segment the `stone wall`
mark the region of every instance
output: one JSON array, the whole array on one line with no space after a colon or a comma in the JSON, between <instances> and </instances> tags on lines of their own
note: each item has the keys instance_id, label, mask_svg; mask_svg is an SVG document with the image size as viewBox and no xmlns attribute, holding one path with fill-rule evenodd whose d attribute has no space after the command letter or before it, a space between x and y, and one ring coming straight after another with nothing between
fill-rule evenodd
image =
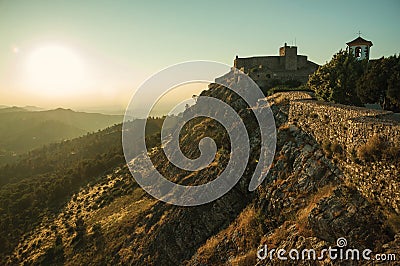
<instances>
[{"instance_id":1,"label":"stone wall","mask_svg":"<svg viewBox=\"0 0 400 266\"><path fill-rule=\"evenodd\" d=\"M240 58L236 58L234 61L234 67L241 70L246 73L248 73L251 68L262 66L268 67L272 69L279 69L284 67L284 61L282 61L280 56L258 56L256 57Z\"/></svg>"},{"instance_id":2,"label":"stone wall","mask_svg":"<svg viewBox=\"0 0 400 266\"><path fill-rule=\"evenodd\" d=\"M296 94L288 92L287 96L290 101L289 115L288 120L290 124L293 124L313 137L321 144L325 141L339 144L342 148L344 152L344 158L338 159L337 162L345 175L347 182L354 185L362 194L371 199L380 201L384 205L393 209L400 215L400 172L399 170L400 160L396 162L373 162L366 164L355 163L351 157L361 145L365 144L367 140L376 134L385 138L393 145L400 146L400 121L390 118L393 116L392 112L386 111L347 106L338 104L334 104L307 99L303 97L296 99Z\"/></svg>"},{"instance_id":3,"label":"stone wall","mask_svg":"<svg viewBox=\"0 0 400 266\"><path fill-rule=\"evenodd\" d=\"M312 62L309 62L307 56L302 55L298 55L297 58L297 63L298 69L300 69L309 67L309 64L307 64ZM315 66L316 69L319 66Z\"/></svg>"},{"instance_id":4,"label":"stone wall","mask_svg":"<svg viewBox=\"0 0 400 266\"><path fill-rule=\"evenodd\" d=\"M400 214L400 172L398 163L390 164L383 162L375 162L362 165L349 161L344 162L339 160L339 166L343 172L347 182L351 184L359 190L364 196L372 201L377 200L384 206L391 208L398 214Z\"/></svg>"},{"instance_id":5,"label":"stone wall","mask_svg":"<svg viewBox=\"0 0 400 266\"><path fill-rule=\"evenodd\" d=\"M333 143L339 143L346 151L350 152L366 142L370 138L374 135L378 134L399 145L400 139L400 122L384 118L391 113L390 111L376 110L329 103L312 100L293 100L290 105L289 122L294 123L303 130L311 134L319 141L328 140Z\"/></svg>"},{"instance_id":6,"label":"stone wall","mask_svg":"<svg viewBox=\"0 0 400 266\"><path fill-rule=\"evenodd\" d=\"M242 71L247 74L253 79L262 87L267 85L271 80L277 79L282 81L293 80L297 80L305 84L310 74L314 73L319 68L317 64L307 60L307 56L297 54L297 46L289 46L285 43L284 47L280 47L279 56L259 56L244 58L239 58L237 55L234 61L234 67Z\"/></svg>"},{"instance_id":7,"label":"stone wall","mask_svg":"<svg viewBox=\"0 0 400 266\"><path fill-rule=\"evenodd\" d=\"M302 99L310 99L310 100L314 98L314 93L310 92L302 91L293 91L289 92L278 92L264 99L260 99L259 102L269 101L271 104L276 102L277 100L282 99L286 99L290 101L292 101Z\"/></svg>"},{"instance_id":8,"label":"stone wall","mask_svg":"<svg viewBox=\"0 0 400 266\"><path fill-rule=\"evenodd\" d=\"M297 52L297 48L295 51L294 49L292 50L286 51L285 60L285 69L291 71L296 71L298 68L297 63L298 59Z\"/></svg>"}]
</instances>

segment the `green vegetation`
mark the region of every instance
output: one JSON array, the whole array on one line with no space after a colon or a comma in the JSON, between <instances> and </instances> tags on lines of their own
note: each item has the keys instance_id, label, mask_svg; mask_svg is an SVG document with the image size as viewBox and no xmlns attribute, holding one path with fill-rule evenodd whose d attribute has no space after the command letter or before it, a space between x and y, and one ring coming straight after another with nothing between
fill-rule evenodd
<instances>
[{"instance_id":1,"label":"green vegetation","mask_svg":"<svg viewBox=\"0 0 400 266\"><path fill-rule=\"evenodd\" d=\"M28 111L19 107L11 107L9 108L0 109L0 166L18 160L19 155L44 145L81 136L88 132L92 132L105 128L114 124L122 122L122 116L107 115L91 113L75 112L71 110L61 109L46 111Z\"/></svg>"},{"instance_id":2,"label":"green vegetation","mask_svg":"<svg viewBox=\"0 0 400 266\"><path fill-rule=\"evenodd\" d=\"M383 109L399 112L400 110L400 56L393 55L387 58L383 57L379 59L371 61L366 72L361 77L357 84L357 93L364 104L365 103L379 103Z\"/></svg>"},{"instance_id":3,"label":"green vegetation","mask_svg":"<svg viewBox=\"0 0 400 266\"><path fill-rule=\"evenodd\" d=\"M342 228L348 232L352 243L378 250L392 239L392 234L386 227L398 228L398 217L391 217L390 224L384 227L379 203L373 205L354 188L347 188L342 180L342 172L319 151L313 138L288 124L284 97L279 96L280 107L272 106L277 118L278 133L277 156L265 182L253 192L248 192L248 183L255 169L261 148L259 126L252 112L238 95L228 89L218 86L202 93L222 99L233 106L245 122L251 142L251 151L246 170L241 180L233 189L217 200L204 205L189 208L170 205L154 199L135 183L126 166L121 167L124 162L121 149L121 126L116 126L72 140L46 146L22 157L20 162L8 166L8 174L3 174L6 167L0 168L0 225L1 245L0 264L67 265L189 265L204 264L255 265L257 248L265 244L272 248L297 247L321 243L326 246L334 245L338 236L342 235ZM230 141L223 126L214 120L206 117L198 117L187 122L180 133L180 143L183 154L189 158L197 158L200 154L197 143L206 136L212 138L218 144L215 159L207 168L195 172L183 171L169 162L159 145L159 129L164 119L148 119L146 143L151 150L149 154L157 170L170 180L185 185L201 185L212 180L225 169L230 157ZM326 144L326 148L334 159L343 152L343 148L333 141ZM133 126L145 121L135 119ZM136 165L140 167L140 157ZM314 114L315 120L320 115Z\"/></svg>"},{"instance_id":4,"label":"green vegetation","mask_svg":"<svg viewBox=\"0 0 400 266\"><path fill-rule=\"evenodd\" d=\"M121 125L115 125L104 130L75 139L66 141L56 144L51 144L23 155L18 162L0 167L0 255L9 253L15 246L23 234L33 229L41 220L45 216L56 214L65 203L82 187L97 180L125 162L122 151L121 138ZM146 134L153 146L159 144L152 135L159 133L163 118L148 119ZM143 123L145 120L133 120L132 126L138 123ZM76 245L80 243L82 235L77 234ZM58 252L56 243L53 252ZM153 147L148 143L148 148Z\"/></svg>"},{"instance_id":5,"label":"green vegetation","mask_svg":"<svg viewBox=\"0 0 400 266\"><path fill-rule=\"evenodd\" d=\"M280 86L274 87L268 90L266 96L270 96L274 94L275 93L280 92L297 91L301 91L312 92L312 90L306 85L288 86L290 85L282 85Z\"/></svg>"},{"instance_id":6,"label":"green vegetation","mask_svg":"<svg viewBox=\"0 0 400 266\"><path fill-rule=\"evenodd\" d=\"M366 61L359 61L352 55L345 51L342 50L333 56L332 60L324 65L318 68L316 72L311 75L308 81L309 88L314 91L317 98L326 101L351 105L360 105L361 101L358 96L356 90L356 83L363 73L366 65Z\"/></svg>"},{"instance_id":7,"label":"green vegetation","mask_svg":"<svg viewBox=\"0 0 400 266\"><path fill-rule=\"evenodd\" d=\"M316 97L321 100L350 105L357 105L378 103L384 110L400 111L400 56L391 56L387 58L382 58L368 62L365 60L359 61L351 54L345 51L339 51L332 59L331 61L320 67L315 73L311 75L308 81L308 85L311 90L315 92Z\"/></svg>"}]
</instances>

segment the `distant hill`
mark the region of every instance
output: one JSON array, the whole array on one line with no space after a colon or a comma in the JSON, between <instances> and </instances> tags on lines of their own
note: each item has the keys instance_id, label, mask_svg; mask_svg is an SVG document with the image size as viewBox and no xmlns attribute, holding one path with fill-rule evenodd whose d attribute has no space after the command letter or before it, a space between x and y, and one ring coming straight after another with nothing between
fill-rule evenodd
<instances>
[{"instance_id":1,"label":"distant hill","mask_svg":"<svg viewBox=\"0 0 400 266\"><path fill-rule=\"evenodd\" d=\"M34 106L25 106L22 108L28 111L44 111L45 109L40 107Z\"/></svg>"},{"instance_id":2,"label":"distant hill","mask_svg":"<svg viewBox=\"0 0 400 266\"><path fill-rule=\"evenodd\" d=\"M12 106L14 107L2 106L4 107L0 107L0 114L3 113L21 112L26 112L27 110L21 107Z\"/></svg>"},{"instance_id":3,"label":"distant hill","mask_svg":"<svg viewBox=\"0 0 400 266\"><path fill-rule=\"evenodd\" d=\"M0 105L0 111L5 111L9 112L16 111L43 111L47 109L45 109L40 107L34 106L26 106L22 107L16 106L12 106L12 107L4 105Z\"/></svg>"},{"instance_id":4,"label":"distant hill","mask_svg":"<svg viewBox=\"0 0 400 266\"><path fill-rule=\"evenodd\" d=\"M41 121L32 125L27 124L26 129L22 130L17 134L13 134L5 133L1 134L8 140L5 144L1 139L2 146L9 150L12 150L16 152L21 152L33 149L49 143L56 142L65 139L69 139L74 138L78 136L84 135L87 131L71 125L65 124L59 121L53 120L47 120L45 121Z\"/></svg>"},{"instance_id":5,"label":"distant hill","mask_svg":"<svg viewBox=\"0 0 400 266\"><path fill-rule=\"evenodd\" d=\"M124 107L116 106L105 106L103 107L83 107L75 109L78 111L93 113L98 113L114 115L121 115L125 114L125 109Z\"/></svg>"},{"instance_id":6,"label":"distant hill","mask_svg":"<svg viewBox=\"0 0 400 266\"><path fill-rule=\"evenodd\" d=\"M59 108L59 109L43 111L29 111L24 108L18 107L8 107L0 110L0 165L9 162L15 161L17 155L39 147L45 144L56 142L81 136L87 133L99 130L115 124L121 123L124 117L120 115L107 115L95 113L76 112L72 110Z\"/></svg>"}]
</instances>

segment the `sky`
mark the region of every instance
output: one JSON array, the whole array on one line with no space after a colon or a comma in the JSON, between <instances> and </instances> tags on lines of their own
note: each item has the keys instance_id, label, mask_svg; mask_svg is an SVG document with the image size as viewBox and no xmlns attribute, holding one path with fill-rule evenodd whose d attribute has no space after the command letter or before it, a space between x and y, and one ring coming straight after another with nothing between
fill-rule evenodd
<instances>
[{"instance_id":1,"label":"sky","mask_svg":"<svg viewBox=\"0 0 400 266\"><path fill-rule=\"evenodd\" d=\"M205 0L193 1L109 1L95 0L77 1L73 0L65 1L8 1L0 0L0 105L33 105L49 108L63 107L77 109L122 109L126 107L132 94L138 86L150 76L164 68L181 62L195 60L210 60L232 65L236 55L243 57L258 55L277 55L279 47L285 43L297 45L299 54L307 55L311 61L322 64L330 60L333 54L346 47L345 43L357 37L357 32L361 30L362 37L372 41L371 58L377 58L399 53L400 36L399 26L400 1L316 1L214 1ZM197 90L185 88L191 97Z\"/></svg>"}]
</instances>

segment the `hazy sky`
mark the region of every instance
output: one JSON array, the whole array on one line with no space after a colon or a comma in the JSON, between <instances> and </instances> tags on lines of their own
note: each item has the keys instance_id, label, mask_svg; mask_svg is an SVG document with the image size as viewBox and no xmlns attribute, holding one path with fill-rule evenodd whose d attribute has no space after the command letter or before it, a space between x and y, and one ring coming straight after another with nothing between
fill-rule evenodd
<instances>
[{"instance_id":1,"label":"hazy sky","mask_svg":"<svg viewBox=\"0 0 400 266\"><path fill-rule=\"evenodd\" d=\"M121 1L0 1L0 105L37 105L45 107L69 107L126 106L134 89L150 75L167 66L189 60L211 60L231 64L235 56L276 55L280 46L285 42L292 44L295 40L300 54L308 55L310 60L322 64L331 58L334 53L345 48L345 43L357 37L359 29L363 37L373 42L371 58L392 55L399 52L400 36L399 27L400 1L263 1Z\"/></svg>"}]
</instances>

